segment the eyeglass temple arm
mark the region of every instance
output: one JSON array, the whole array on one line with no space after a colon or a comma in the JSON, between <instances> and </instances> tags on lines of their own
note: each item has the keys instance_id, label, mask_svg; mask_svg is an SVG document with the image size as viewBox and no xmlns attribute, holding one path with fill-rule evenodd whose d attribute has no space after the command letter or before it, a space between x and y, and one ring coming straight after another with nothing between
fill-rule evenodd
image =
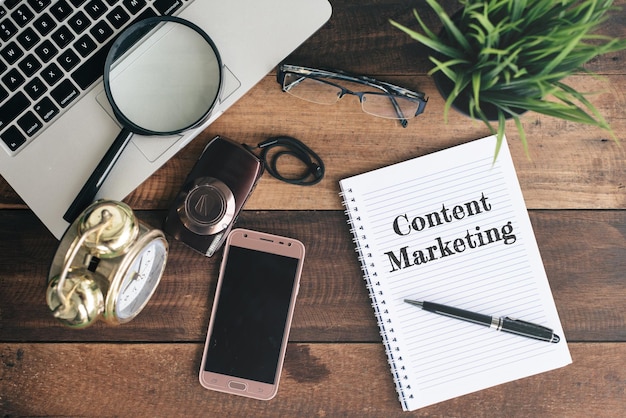
<instances>
[{"instance_id":1,"label":"eyeglass temple arm","mask_svg":"<svg viewBox=\"0 0 626 418\"><path fill-rule=\"evenodd\" d=\"M402 111L395 98L391 95L387 96L390 100L398 117L399 117L399 121L403 128L406 128L408 124L408 121L405 117Z\"/></svg>"}]
</instances>

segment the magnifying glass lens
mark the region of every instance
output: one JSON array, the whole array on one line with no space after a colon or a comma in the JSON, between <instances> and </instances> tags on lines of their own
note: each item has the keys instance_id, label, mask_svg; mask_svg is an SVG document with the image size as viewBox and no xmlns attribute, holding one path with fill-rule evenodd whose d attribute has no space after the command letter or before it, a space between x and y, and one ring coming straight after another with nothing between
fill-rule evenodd
<instances>
[{"instance_id":1,"label":"magnifying glass lens","mask_svg":"<svg viewBox=\"0 0 626 418\"><path fill-rule=\"evenodd\" d=\"M162 134L179 132L194 126L206 117L217 99L221 82L221 64L214 46L200 33L189 26L176 21L167 21L155 20L143 25L135 25L134 29L125 33L123 39L116 43L110 53L110 66L108 70L108 78L105 82L109 99L120 121L134 131Z\"/></svg>"},{"instance_id":2,"label":"magnifying glass lens","mask_svg":"<svg viewBox=\"0 0 626 418\"><path fill-rule=\"evenodd\" d=\"M176 134L199 125L207 119L219 95L222 82L221 61L217 49L208 35L191 22L171 16L162 16L139 21L124 31L113 44L105 62L104 75L105 91L116 117L122 126L121 132L115 139L64 215L65 220L72 223L94 199L100 187L134 134L151 135L165 135Z\"/></svg>"}]
</instances>

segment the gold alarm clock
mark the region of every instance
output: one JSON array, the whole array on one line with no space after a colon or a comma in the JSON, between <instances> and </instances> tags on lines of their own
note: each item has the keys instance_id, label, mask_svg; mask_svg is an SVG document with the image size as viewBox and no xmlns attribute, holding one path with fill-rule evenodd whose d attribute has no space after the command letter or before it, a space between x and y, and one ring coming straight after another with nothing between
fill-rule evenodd
<instances>
[{"instance_id":1,"label":"gold alarm clock","mask_svg":"<svg viewBox=\"0 0 626 418\"><path fill-rule=\"evenodd\" d=\"M168 251L168 244L162 231L149 228L137 220L129 206L118 201L102 200L92 204L72 223L62 238L54 258L48 275L47 302L55 317L68 327L83 328L100 319L110 324L120 324L130 321L144 308L156 289L164 272Z\"/></svg>"}]
</instances>

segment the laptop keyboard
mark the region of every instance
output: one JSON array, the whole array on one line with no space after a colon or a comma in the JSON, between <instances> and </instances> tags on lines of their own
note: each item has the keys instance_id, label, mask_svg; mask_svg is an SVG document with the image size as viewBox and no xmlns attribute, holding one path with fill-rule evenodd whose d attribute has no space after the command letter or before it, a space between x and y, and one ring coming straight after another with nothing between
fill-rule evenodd
<instances>
[{"instance_id":1,"label":"laptop keyboard","mask_svg":"<svg viewBox=\"0 0 626 418\"><path fill-rule=\"evenodd\" d=\"M118 33L134 22L148 17L177 14L191 0L6 0L0 7L0 139L0 147L11 155L15 155L35 139L65 111L78 102L94 83L102 78L104 63L110 46Z\"/></svg>"}]
</instances>

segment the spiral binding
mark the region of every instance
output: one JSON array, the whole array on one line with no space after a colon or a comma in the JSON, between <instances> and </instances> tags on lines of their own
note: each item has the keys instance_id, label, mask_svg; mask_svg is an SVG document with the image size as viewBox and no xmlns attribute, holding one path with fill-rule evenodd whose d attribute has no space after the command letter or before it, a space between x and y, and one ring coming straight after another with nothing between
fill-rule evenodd
<instances>
[{"instance_id":1,"label":"spiral binding","mask_svg":"<svg viewBox=\"0 0 626 418\"><path fill-rule=\"evenodd\" d=\"M357 255L361 268L372 306L374 311L392 375L400 401L404 410L408 410L407 398L413 398L410 385L404 385L402 381L409 380L399 346L394 344L397 340L392 336L395 332L391 319L385 317L387 310L383 307L381 312L381 307L386 304L383 291L379 290L380 282L372 282L372 278L378 278L374 261L368 262L374 256L370 253L365 253L361 245L366 242L367 238L364 227L359 216L355 216L358 211L358 206L350 206L350 203L356 204L356 199L352 196L349 200L346 195L353 193L350 187L346 191L342 190L339 194L342 199L344 210L350 230ZM366 243L364 248L370 248Z\"/></svg>"}]
</instances>

